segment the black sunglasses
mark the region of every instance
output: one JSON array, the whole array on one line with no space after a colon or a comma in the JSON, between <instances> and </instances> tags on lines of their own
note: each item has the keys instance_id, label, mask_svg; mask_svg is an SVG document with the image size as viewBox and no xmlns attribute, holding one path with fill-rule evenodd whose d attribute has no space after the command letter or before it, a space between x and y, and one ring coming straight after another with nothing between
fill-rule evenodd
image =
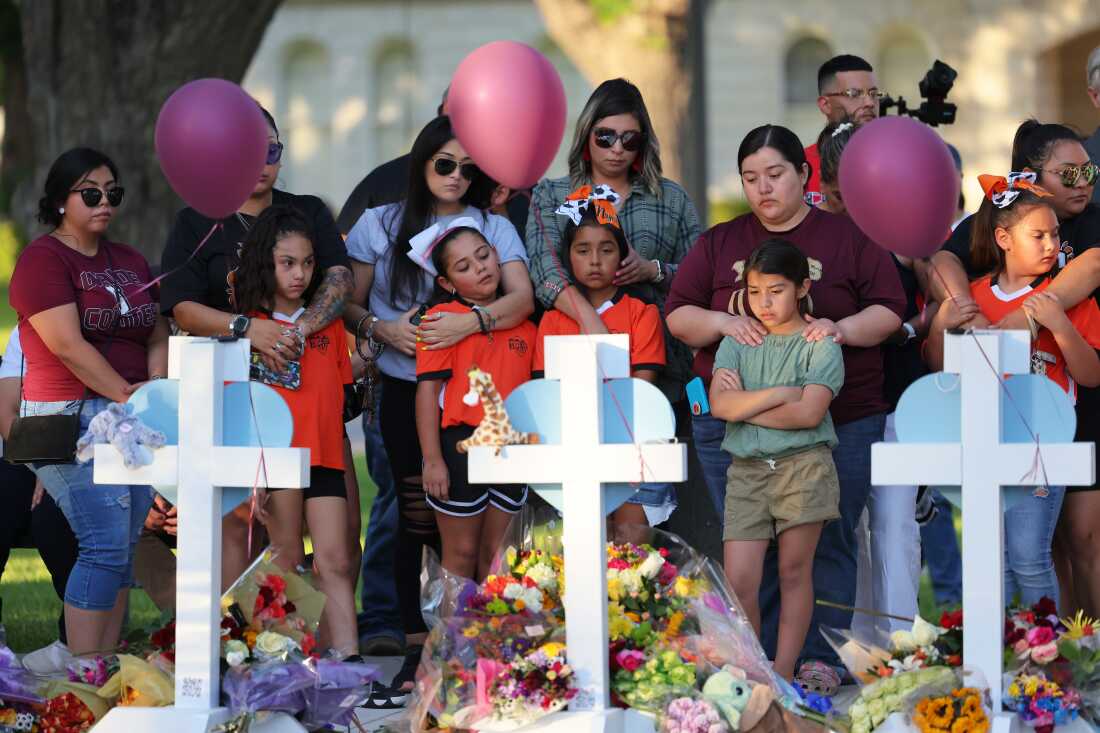
<instances>
[{"instance_id":1,"label":"black sunglasses","mask_svg":"<svg viewBox=\"0 0 1100 733\"><path fill-rule=\"evenodd\" d=\"M281 142L276 142L274 143L269 143L267 150L266 165L274 165L280 162L284 147Z\"/></svg>"},{"instance_id":2,"label":"black sunglasses","mask_svg":"<svg viewBox=\"0 0 1100 733\"><path fill-rule=\"evenodd\" d=\"M93 208L99 205L104 195L103 189L95 188L73 189L69 193L79 193L84 204L89 208ZM112 207L117 207L121 204L124 194L124 188L119 186L110 189L106 192L107 202Z\"/></svg>"},{"instance_id":3,"label":"black sunglasses","mask_svg":"<svg viewBox=\"0 0 1100 733\"><path fill-rule=\"evenodd\" d=\"M638 151L641 147L645 138L644 133L634 130L629 130L621 133L609 128L597 128L593 131L595 143L598 147L608 149L614 146L616 141L620 141L624 150L631 152Z\"/></svg>"},{"instance_id":4,"label":"black sunglasses","mask_svg":"<svg viewBox=\"0 0 1100 733\"><path fill-rule=\"evenodd\" d=\"M480 172L478 165L471 163L466 163L460 164L453 159L440 157L434 160L434 170L436 174L446 177L452 174L457 168L461 176L471 182Z\"/></svg>"}]
</instances>

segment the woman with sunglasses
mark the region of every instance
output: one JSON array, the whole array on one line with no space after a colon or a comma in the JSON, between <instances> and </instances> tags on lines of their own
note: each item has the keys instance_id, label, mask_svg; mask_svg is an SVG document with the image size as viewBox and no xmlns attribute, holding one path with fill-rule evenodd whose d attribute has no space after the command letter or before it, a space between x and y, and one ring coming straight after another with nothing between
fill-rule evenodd
<instances>
[{"instance_id":1,"label":"woman with sunglasses","mask_svg":"<svg viewBox=\"0 0 1100 733\"><path fill-rule=\"evenodd\" d=\"M382 708L403 706L409 694L427 630L420 613L419 582L422 547L429 546L439 552L439 537L432 510L426 502L422 481L422 456L415 423L416 351L446 348L450 342L425 343L418 327L421 322L439 323L439 314L425 315L433 287L433 278L410 258L411 240L423 233L429 243L435 238L429 227L442 226L460 217L471 217L481 224L483 234L499 255L504 295L486 306L477 306L467 314L446 314L450 331L460 334L458 340L472 334L512 328L526 319L534 309L524 247L513 225L504 217L484 212L471 205L471 184L482 175L457 139L447 116L441 116L428 123L415 139L410 153L409 186L404 201L366 210L348 234L347 245L355 276L355 292L345 312L345 322L376 354L383 385L379 415L381 431L398 496L398 530L394 555L394 577L408 645L404 665L388 687L377 686L369 705Z\"/></svg>"},{"instance_id":2,"label":"woman with sunglasses","mask_svg":"<svg viewBox=\"0 0 1100 733\"><path fill-rule=\"evenodd\" d=\"M252 347L274 371L285 371L288 361L298 358L304 339L340 316L351 289L351 273L342 239L329 209L318 196L292 194L275 188L284 149L273 116L261 107L268 129L268 158L250 197L235 214L221 221L219 228L210 234L216 222L188 207L178 212L162 255L162 272L166 274L161 289L161 311L174 319L180 330L196 336L231 335L249 339ZM231 264L245 235L260 213L273 205L290 205L301 212L313 232L317 268L324 272L321 286L291 330L269 319L250 319L233 308ZM246 503L223 519L222 586L232 583L248 566L248 533L250 513ZM355 553L359 553L360 519L358 508L358 486L353 471L346 472L349 506L349 536L355 539ZM351 465L350 446L346 446L346 463ZM253 550L259 550L262 543L252 542Z\"/></svg>"},{"instance_id":3,"label":"woman with sunglasses","mask_svg":"<svg viewBox=\"0 0 1100 733\"><path fill-rule=\"evenodd\" d=\"M1100 205L1090 203L1100 169L1091 161L1076 131L1060 124L1042 124L1033 119L1023 122L1015 135L1012 154L1012 171L1032 170L1038 173L1037 183L1052 195L1047 200L1057 214L1061 244L1056 275L1046 291L1054 294L1063 308L1069 309L1095 294L1100 282ZM1068 609L1080 608L1093 615L1100 613L1100 504L1100 483L1089 487L1067 487L1054 544L1054 554L1063 596L1061 605ZM967 325L981 327L989 323L977 313L977 306L969 294L969 281L990 274L974 266L970 254L974 216L961 222L943 249L931 259L941 277L930 278L930 285L943 310L957 309L974 316ZM1076 440L1100 442L1100 389L1079 386L1076 405L1077 421ZM1029 329L1029 323L1022 309L1018 309L997 324L1000 328Z\"/></svg>"},{"instance_id":4,"label":"woman with sunglasses","mask_svg":"<svg viewBox=\"0 0 1100 733\"><path fill-rule=\"evenodd\" d=\"M618 270L613 284L619 287L631 286L632 292L661 309L678 266L701 232L696 209L682 186L661 176L660 146L642 95L636 86L622 78L603 81L591 95L578 119L568 158L569 176L541 181L533 191L532 208L536 213L528 217L526 239L536 297L545 308L555 308L580 325L584 333L608 333L598 313L570 280L558 256L567 219L554 213L570 193L584 185L608 185L622 197L616 213L630 247ZM673 405L677 415L678 434L689 425L689 414L684 397L684 386L691 377L692 352L681 342L671 336L665 328L666 364L656 382ZM667 518L675 504L671 487L656 492L647 490L634 498L645 507L649 522L656 524Z\"/></svg>"},{"instance_id":5,"label":"woman with sunglasses","mask_svg":"<svg viewBox=\"0 0 1100 733\"><path fill-rule=\"evenodd\" d=\"M23 351L21 416L79 414L81 431L111 402L125 402L141 382L166 376L168 325L158 312L156 289L145 287L152 279L147 261L136 249L106 239L107 227L124 197L116 166L107 156L90 148L76 148L61 155L49 170L37 218L51 231L33 241L20 255L10 285L9 300L19 316L20 341ZM114 648L118 644L132 578L134 546L153 500L152 488L144 485L105 485L93 483L93 462L30 465L71 526L78 543L77 561L66 583L64 610L69 649L76 655Z\"/></svg>"}]
</instances>

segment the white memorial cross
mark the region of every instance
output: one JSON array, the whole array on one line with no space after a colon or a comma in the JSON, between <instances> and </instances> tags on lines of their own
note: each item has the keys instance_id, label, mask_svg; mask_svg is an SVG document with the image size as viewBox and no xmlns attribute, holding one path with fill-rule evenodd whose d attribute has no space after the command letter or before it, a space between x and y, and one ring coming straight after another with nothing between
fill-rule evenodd
<instances>
[{"instance_id":1,"label":"white memorial cross","mask_svg":"<svg viewBox=\"0 0 1100 733\"><path fill-rule=\"evenodd\" d=\"M556 714L536 723L532 729L590 733L624 731L623 711L609 707L606 527L602 483L684 481L688 470L685 444L606 444L602 442L601 380L630 377L628 335L549 336L545 341L545 378L560 380L561 445L517 445L505 447L499 456L492 447L480 447L469 450L469 482L474 483L562 484L566 631L567 654L579 691L568 712ZM652 724L642 719L635 725L652 729Z\"/></svg>"},{"instance_id":2,"label":"white memorial cross","mask_svg":"<svg viewBox=\"0 0 1100 733\"><path fill-rule=\"evenodd\" d=\"M97 733L134 733L141 730L162 733L202 732L228 718L227 709L219 707L222 487L252 487L256 481L269 488L301 488L309 486L309 449L265 448L262 452L265 470L258 472L262 448L222 446L224 382L249 380L249 340L222 342L207 338L171 337L168 378L179 380L179 444L155 450L152 465L131 469L125 467L120 453L110 445L96 445L94 460L95 483L167 485L178 485L178 529L176 591L175 707L158 708L115 707L96 726ZM279 730L305 730L288 717L279 724Z\"/></svg>"},{"instance_id":3,"label":"white memorial cross","mask_svg":"<svg viewBox=\"0 0 1100 733\"><path fill-rule=\"evenodd\" d=\"M1052 485L1092 485L1095 475L1095 447L1093 443L1040 444L1043 470L1035 470L1036 447L1019 443L1002 443L1002 391L999 374L1028 374L1031 362L1029 333L1020 331L980 331L964 334L945 334L944 372L961 375L961 442L957 444L939 443L877 443L872 446L872 485L928 485L961 486L963 531L963 657L965 666L981 670L991 691L994 731L1008 730L1016 716L1002 711L1003 616L1005 608L1003 592L1003 515L1002 486L1037 485L1045 481Z\"/></svg>"}]
</instances>

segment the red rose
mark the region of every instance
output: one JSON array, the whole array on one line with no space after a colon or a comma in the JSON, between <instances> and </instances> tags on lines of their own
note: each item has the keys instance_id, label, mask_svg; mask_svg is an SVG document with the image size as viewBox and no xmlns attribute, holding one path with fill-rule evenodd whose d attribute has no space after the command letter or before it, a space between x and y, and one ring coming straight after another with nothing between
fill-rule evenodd
<instances>
[{"instance_id":1,"label":"red rose","mask_svg":"<svg viewBox=\"0 0 1100 733\"><path fill-rule=\"evenodd\" d=\"M1052 616L1057 614L1057 610L1055 602L1048 597L1043 596L1032 608L1036 615L1044 617Z\"/></svg>"},{"instance_id":2,"label":"red rose","mask_svg":"<svg viewBox=\"0 0 1100 733\"><path fill-rule=\"evenodd\" d=\"M961 627L963 622L963 613L961 609L949 612L945 611L941 616L939 624L943 629L951 629Z\"/></svg>"}]
</instances>

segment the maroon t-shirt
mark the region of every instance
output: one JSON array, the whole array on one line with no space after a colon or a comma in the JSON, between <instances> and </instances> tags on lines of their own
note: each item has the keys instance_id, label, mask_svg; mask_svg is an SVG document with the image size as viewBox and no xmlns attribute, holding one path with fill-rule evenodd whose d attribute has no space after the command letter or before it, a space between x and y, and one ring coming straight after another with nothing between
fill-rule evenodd
<instances>
[{"instance_id":1,"label":"maroon t-shirt","mask_svg":"<svg viewBox=\"0 0 1100 733\"><path fill-rule=\"evenodd\" d=\"M751 213L718 225L703 233L678 268L665 305L666 315L684 304L739 315L750 315L742 269L751 252L766 239L782 238L796 245L810 259L812 313L837 322L877 303L902 316L906 302L897 272L888 252L874 244L848 218L812 208L804 220L789 232L768 232ZM880 347L862 348L843 346L845 383L830 409L836 425L888 411L889 407L884 398L882 357ZM693 371L709 383L714 357L719 341L696 352Z\"/></svg>"},{"instance_id":2,"label":"maroon t-shirt","mask_svg":"<svg viewBox=\"0 0 1100 733\"><path fill-rule=\"evenodd\" d=\"M9 299L19 318L20 341L25 358L24 398L34 401L79 400L85 393L85 386L46 346L29 321L30 316L69 303L76 303L83 337L102 353L121 376L131 383L147 380L148 376L146 344L155 326L158 313L156 288L135 292L152 279L147 261L137 250L125 245L101 240L96 256L88 257L72 249L50 235L43 235L32 242L19 257L9 287Z\"/></svg>"}]
</instances>

